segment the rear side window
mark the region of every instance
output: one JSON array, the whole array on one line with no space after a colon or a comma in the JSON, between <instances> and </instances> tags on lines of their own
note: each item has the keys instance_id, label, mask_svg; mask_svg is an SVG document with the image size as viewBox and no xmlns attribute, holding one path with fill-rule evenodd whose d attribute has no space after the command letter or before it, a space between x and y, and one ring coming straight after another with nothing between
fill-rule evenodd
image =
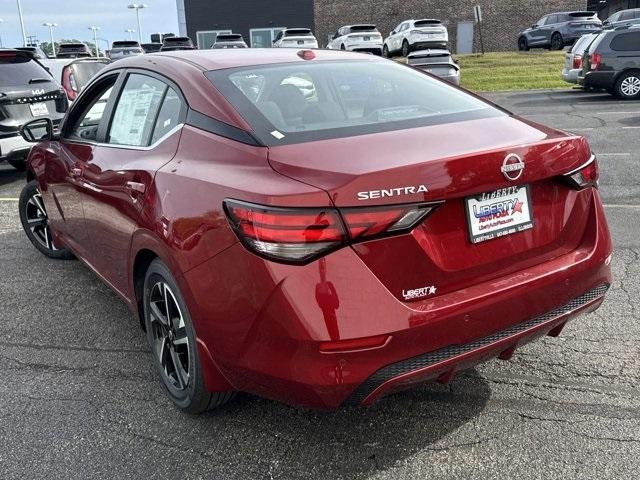
<instances>
[{"instance_id":1,"label":"rear side window","mask_svg":"<svg viewBox=\"0 0 640 480\"><path fill-rule=\"evenodd\" d=\"M390 62L365 60L361 61L323 61L298 64L245 67L207 72L207 76L252 126L255 133L265 145L276 145L350 136L504 115L500 111L465 93L416 70Z\"/></svg>"},{"instance_id":2,"label":"rear side window","mask_svg":"<svg viewBox=\"0 0 640 480\"><path fill-rule=\"evenodd\" d=\"M156 118L166 91L168 87L165 83L155 78L139 74L130 74L118 99L107 138L107 143L128 146L147 146L154 126Z\"/></svg>"},{"instance_id":3,"label":"rear side window","mask_svg":"<svg viewBox=\"0 0 640 480\"><path fill-rule=\"evenodd\" d=\"M162 105L158 114L150 144L153 144L169 133L180 123L181 113L183 109L183 104L181 98L173 89L169 87L166 92Z\"/></svg>"},{"instance_id":4,"label":"rear side window","mask_svg":"<svg viewBox=\"0 0 640 480\"><path fill-rule=\"evenodd\" d=\"M640 32L629 32L616 35L611 41L610 48L615 51L640 51Z\"/></svg>"},{"instance_id":5,"label":"rear side window","mask_svg":"<svg viewBox=\"0 0 640 480\"><path fill-rule=\"evenodd\" d=\"M40 82L44 80L51 81L52 77L47 71L34 60L24 56L11 54L6 56L4 54L0 56L0 87L7 86L26 86Z\"/></svg>"}]
</instances>

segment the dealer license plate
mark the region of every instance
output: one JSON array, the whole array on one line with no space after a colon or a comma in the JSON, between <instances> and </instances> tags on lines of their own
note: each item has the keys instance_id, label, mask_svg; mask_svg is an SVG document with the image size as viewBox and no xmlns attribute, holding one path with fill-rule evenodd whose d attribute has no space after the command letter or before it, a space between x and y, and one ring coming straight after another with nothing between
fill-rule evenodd
<instances>
[{"instance_id":1,"label":"dealer license plate","mask_svg":"<svg viewBox=\"0 0 640 480\"><path fill-rule=\"evenodd\" d=\"M485 193L465 199L465 207L467 216L470 242L478 243L529 229L533 227L532 207L529 193L529 189L527 185L502 188L492 192Z\"/></svg>"},{"instance_id":2,"label":"dealer license plate","mask_svg":"<svg viewBox=\"0 0 640 480\"><path fill-rule=\"evenodd\" d=\"M41 116L45 116L49 114L48 109L46 103L35 103L29 105L31 112L32 116L36 117Z\"/></svg>"}]
</instances>

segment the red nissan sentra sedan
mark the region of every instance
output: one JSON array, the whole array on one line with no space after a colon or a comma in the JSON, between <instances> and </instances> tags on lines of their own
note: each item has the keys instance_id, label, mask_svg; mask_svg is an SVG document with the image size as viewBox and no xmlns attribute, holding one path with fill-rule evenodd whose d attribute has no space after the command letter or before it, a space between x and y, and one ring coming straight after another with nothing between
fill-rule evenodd
<instances>
[{"instance_id":1,"label":"red nissan sentra sedan","mask_svg":"<svg viewBox=\"0 0 640 480\"><path fill-rule=\"evenodd\" d=\"M430 379L446 383L455 373L492 357L509 358L518 346L543 335L558 335L568 320L599 307L610 284L611 239L597 188L598 165L585 139L526 121L425 73L376 57L344 52L247 49L169 53L126 59L106 67L78 97L57 134L47 120L35 120L22 131L24 136L41 142L30 151L28 181L18 205L27 236L41 252L52 258L80 258L123 298L144 326L156 367L171 401L187 412L199 412L227 401L239 390L293 404L321 408L368 404L384 395Z\"/></svg>"}]
</instances>

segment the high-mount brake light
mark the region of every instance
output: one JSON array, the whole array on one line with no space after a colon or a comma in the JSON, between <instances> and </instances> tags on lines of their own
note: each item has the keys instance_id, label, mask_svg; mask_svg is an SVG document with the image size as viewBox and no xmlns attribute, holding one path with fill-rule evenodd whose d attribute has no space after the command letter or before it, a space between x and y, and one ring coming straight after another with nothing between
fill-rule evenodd
<instances>
[{"instance_id":1,"label":"high-mount brake light","mask_svg":"<svg viewBox=\"0 0 640 480\"><path fill-rule=\"evenodd\" d=\"M224 210L234 231L243 245L249 250L258 255L277 262L292 264L305 264L331 252L350 244L409 232L419 224L438 204L427 204L403 205L381 207L366 207L348 208L339 210L331 207L321 208L292 208L270 207L233 200L224 200Z\"/></svg>"},{"instance_id":2,"label":"high-mount brake light","mask_svg":"<svg viewBox=\"0 0 640 480\"><path fill-rule=\"evenodd\" d=\"M598 164L595 155L592 155L588 161L578 168L566 174L565 177L574 188L579 189L583 189L592 186L597 186L599 175Z\"/></svg>"}]
</instances>

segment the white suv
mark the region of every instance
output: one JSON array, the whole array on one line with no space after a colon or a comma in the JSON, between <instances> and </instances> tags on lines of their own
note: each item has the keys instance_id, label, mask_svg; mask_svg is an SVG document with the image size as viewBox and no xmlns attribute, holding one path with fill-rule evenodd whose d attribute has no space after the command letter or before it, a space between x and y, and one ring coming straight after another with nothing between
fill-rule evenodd
<instances>
[{"instance_id":1,"label":"white suv","mask_svg":"<svg viewBox=\"0 0 640 480\"><path fill-rule=\"evenodd\" d=\"M358 52L370 53L378 55L382 55L382 36L375 25L350 25L341 27L331 38L327 48L337 50L348 50Z\"/></svg>"},{"instance_id":2,"label":"white suv","mask_svg":"<svg viewBox=\"0 0 640 480\"><path fill-rule=\"evenodd\" d=\"M286 28L279 32L273 42L273 47L278 48L293 48L297 47L306 48L318 48L318 43L310 28Z\"/></svg>"},{"instance_id":3,"label":"white suv","mask_svg":"<svg viewBox=\"0 0 640 480\"><path fill-rule=\"evenodd\" d=\"M384 41L383 51L383 55L388 57L398 53L405 57L414 51L431 48L446 49L449 40L447 29L440 20L432 19L423 19L421 20L408 20L401 23L396 27Z\"/></svg>"}]
</instances>

